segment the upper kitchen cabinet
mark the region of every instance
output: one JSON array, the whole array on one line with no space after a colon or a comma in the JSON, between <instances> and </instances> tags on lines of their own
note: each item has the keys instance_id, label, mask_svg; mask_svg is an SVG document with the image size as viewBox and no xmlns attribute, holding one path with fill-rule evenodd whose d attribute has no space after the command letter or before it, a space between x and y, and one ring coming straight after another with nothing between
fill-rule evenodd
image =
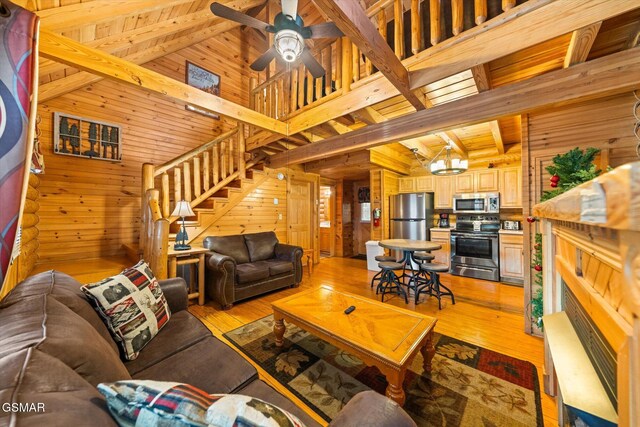
<instances>
[{"instance_id":1,"label":"upper kitchen cabinet","mask_svg":"<svg viewBox=\"0 0 640 427\"><path fill-rule=\"evenodd\" d=\"M449 176L438 176L435 180L435 209L452 209L453 203L454 186L454 182L453 177Z\"/></svg>"},{"instance_id":2,"label":"upper kitchen cabinet","mask_svg":"<svg viewBox=\"0 0 640 427\"><path fill-rule=\"evenodd\" d=\"M402 193L409 193L418 191L416 188L416 177L401 177L403 178L399 178L398 182L399 186L399 192Z\"/></svg>"},{"instance_id":3,"label":"upper kitchen cabinet","mask_svg":"<svg viewBox=\"0 0 640 427\"><path fill-rule=\"evenodd\" d=\"M494 169L487 169L489 170L469 171L455 176L455 193L470 193L491 192L495 192L499 190L498 179L498 170Z\"/></svg>"},{"instance_id":4,"label":"upper kitchen cabinet","mask_svg":"<svg viewBox=\"0 0 640 427\"><path fill-rule=\"evenodd\" d=\"M512 167L512 168L499 169L499 177L500 205L503 208L522 208L522 172L520 167Z\"/></svg>"},{"instance_id":5,"label":"upper kitchen cabinet","mask_svg":"<svg viewBox=\"0 0 640 427\"><path fill-rule=\"evenodd\" d=\"M435 192L435 177L431 175L427 176L419 176L415 178L415 187L417 192Z\"/></svg>"}]
</instances>

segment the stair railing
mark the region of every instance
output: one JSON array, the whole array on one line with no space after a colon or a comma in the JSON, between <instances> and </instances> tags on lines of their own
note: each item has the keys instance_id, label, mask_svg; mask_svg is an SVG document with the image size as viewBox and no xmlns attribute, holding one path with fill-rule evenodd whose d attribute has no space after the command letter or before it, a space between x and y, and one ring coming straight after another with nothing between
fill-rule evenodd
<instances>
[{"instance_id":1,"label":"stair railing","mask_svg":"<svg viewBox=\"0 0 640 427\"><path fill-rule=\"evenodd\" d=\"M154 228L149 211L149 201L148 190L155 190L158 194L157 201L160 214L170 224L179 218L170 216L176 203L181 200L188 200L193 209L202 202L236 179L245 179L247 167L252 167L257 161L246 163L245 152L246 127L241 122L237 127L220 135L214 139L161 165L157 166L146 162L142 168L142 199L141 203L142 213L139 249L144 253L149 241L148 237Z\"/></svg>"}]
</instances>

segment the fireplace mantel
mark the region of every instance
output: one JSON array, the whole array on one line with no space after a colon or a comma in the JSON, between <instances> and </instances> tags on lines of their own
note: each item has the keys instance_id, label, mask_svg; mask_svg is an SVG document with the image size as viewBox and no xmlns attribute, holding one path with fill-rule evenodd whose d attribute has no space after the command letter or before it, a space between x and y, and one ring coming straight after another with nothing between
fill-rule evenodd
<instances>
[{"instance_id":1,"label":"fireplace mantel","mask_svg":"<svg viewBox=\"0 0 640 427\"><path fill-rule=\"evenodd\" d=\"M538 227L543 236L543 278L544 312L546 316L562 312L562 287L564 282L615 354L617 362L617 402L618 424L622 426L640 426L640 162L635 162L618 168L534 207L533 214L540 219ZM545 336L545 392L556 396L556 373L559 378L563 373L555 370L550 348L549 337ZM550 321L548 326L556 328L558 323ZM564 406L558 401L559 410ZM548 319L559 319L557 315ZM558 348L554 343L557 357ZM571 387L565 382L564 387Z\"/></svg>"}]
</instances>

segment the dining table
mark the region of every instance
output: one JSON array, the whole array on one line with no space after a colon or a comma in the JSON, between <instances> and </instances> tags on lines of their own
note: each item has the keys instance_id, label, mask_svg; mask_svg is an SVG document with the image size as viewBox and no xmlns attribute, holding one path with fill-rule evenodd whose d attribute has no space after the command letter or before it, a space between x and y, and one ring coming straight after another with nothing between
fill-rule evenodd
<instances>
[{"instance_id":1,"label":"dining table","mask_svg":"<svg viewBox=\"0 0 640 427\"><path fill-rule=\"evenodd\" d=\"M441 245L427 240L401 239L388 239L379 241L379 246L392 250L400 250L403 254L402 259L398 260L398 262L404 264L403 274L399 278L409 278L409 282L405 284L410 284L412 279L416 279L416 272L412 265L421 263L415 259L413 255L416 252L421 251L428 252L441 249ZM411 275L406 273L407 265L411 271Z\"/></svg>"}]
</instances>

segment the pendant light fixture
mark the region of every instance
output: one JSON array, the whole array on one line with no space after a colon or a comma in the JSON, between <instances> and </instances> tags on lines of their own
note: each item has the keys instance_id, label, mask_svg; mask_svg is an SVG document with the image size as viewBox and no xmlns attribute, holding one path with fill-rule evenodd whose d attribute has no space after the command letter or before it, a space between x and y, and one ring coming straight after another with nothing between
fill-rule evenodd
<instances>
[{"instance_id":1,"label":"pendant light fixture","mask_svg":"<svg viewBox=\"0 0 640 427\"><path fill-rule=\"evenodd\" d=\"M468 167L468 160L460 158L458 155L452 155L452 147L450 143L447 143L427 164L423 163L417 155L418 148L414 148L411 150L424 168L429 170L430 173L434 175L441 175L443 176L460 174L467 171Z\"/></svg>"}]
</instances>

